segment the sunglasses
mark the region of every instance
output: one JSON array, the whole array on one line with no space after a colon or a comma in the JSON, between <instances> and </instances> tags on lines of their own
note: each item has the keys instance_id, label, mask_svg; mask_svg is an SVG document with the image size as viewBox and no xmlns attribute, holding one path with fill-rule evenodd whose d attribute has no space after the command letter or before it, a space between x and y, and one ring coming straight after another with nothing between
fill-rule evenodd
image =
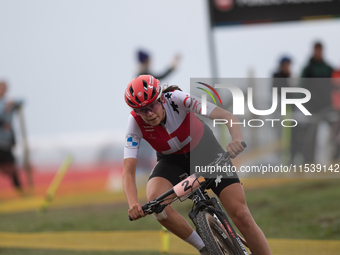
<instances>
[{"instance_id":1,"label":"sunglasses","mask_svg":"<svg viewBox=\"0 0 340 255\"><path fill-rule=\"evenodd\" d=\"M158 100L157 100L152 103L146 106L141 108L135 109L134 110L136 114L142 116L146 116L149 112L153 112L157 111L161 104L162 103Z\"/></svg>"}]
</instances>

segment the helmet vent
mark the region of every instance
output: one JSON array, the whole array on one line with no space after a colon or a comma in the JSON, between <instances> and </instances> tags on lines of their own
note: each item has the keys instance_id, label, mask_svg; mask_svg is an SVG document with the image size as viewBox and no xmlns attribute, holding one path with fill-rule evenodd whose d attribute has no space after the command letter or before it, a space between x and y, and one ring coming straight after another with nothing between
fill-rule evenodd
<instances>
[{"instance_id":1,"label":"helmet vent","mask_svg":"<svg viewBox=\"0 0 340 255\"><path fill-rule=\"evenodd\" d=\"M146 94L144 91L144 100L147 100L148 98L147 92Z\"/></svg>"},{"instance_id":2,"label":"helmet vent","mask_svg":"<svg viewBox=\"0 0 340 255\"><path fill-rule=\"evenodd\" d=\"M134 91L132 87L132 84L129 89L130 93L132 96L133 98L134 96Z\"/></svg>"},{"instance_id":3,"label":"helmet vent","mask_svg":"<svg viewBox=\"0 0 340 255\"><path fill-rule=\"evenodd\" d=\"M135 99L140 105L141 103L141 102L136 95Z\"/></svg>"},{"instance_id":4,"label":"helmet vent","mask_svg":"<svg viewBox=\"0 0 340 255\"><path fill-rule=\"evenodd\" d=\"M157 89L153 88L153 93L152 91L151 99L153 99L153 98L156 94L156 90Z\"/></svg>"},{"instance_id":5,"label":"helmet vent","mask_svg":"<svg viewBox=\"0 0 340 255\"><path fill-rule=\"evenodd\" d=\"M143 81L143 86L146 91L148 91L147 83L144 79Z\"/></svg>"},{"instance_id":6,"label":"helmet vent","mask_svg":"<svg viewBox=\"0 0 340 255\"><path fill-rule=\"evenodd\" d=\"M128 99L127 98L128 103L133 106L137 106L137 105L133 103Z\"/></svg>"}]
</instances>

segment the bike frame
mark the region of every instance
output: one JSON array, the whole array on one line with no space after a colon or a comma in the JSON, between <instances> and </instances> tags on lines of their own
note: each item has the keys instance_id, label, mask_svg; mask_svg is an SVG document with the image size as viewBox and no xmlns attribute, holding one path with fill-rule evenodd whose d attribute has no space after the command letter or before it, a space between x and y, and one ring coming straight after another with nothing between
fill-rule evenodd
<instances>
[{"instance_id":1,"label":"bike frame","mask_svg":"<svg viewBox=\"0 0 340 255\"><path fill-rule=\"evenodd\" d=\"M240 236L237 233L232 226L226 214L221 207L216 197L210 198L205 190L213 180L211 177L209 181L206 181L200 183L196 174L189 176L186 173L180 176L182 181L166 192L157 198L142 206L143 211L149 214L162 212L166 206L179 199L183 201L188 198L192 200L194 205L193 209L189 212L189 216L197 228L197 223L196 218L199 213L206 210L220 222L229 235L234 246L240 255L248 255L248 254L243 245L248 246L244 239ZM226 152L209 165L218 165L225 162L228 162L230 158L230 154ZM171 199L170 203L164 203L165 201ZM247 145L243 142L242 142L244 149ZM176 196L169 198L168 197L174 194ZM130 215L128 219L132 220Z\"/></svg>"},{"instance_id":2,"label":"bike frame","mask_svg":"<svg viewBox=\"0 0 340 255\"><path fill-rule=\"evenodd\" d=\"M189 176L186 174L180 176L181 179L186 178L171 189L152 201L149 202L142 207L143 211L149 214L154 213L159 213L163 211L166 206L179 199L184 197L183 201L188 198L193 201L194 207L189 213L189 217L193 222L196 227L196 218L199 213L205 210L217 217L219 221L228 233L232 240L234 247L238 250L239 254L248 255L248 254L243 245L248 247L245 241L234 229L231 224L229 219L221 207L216 197L210 198L207 193L205 189L213 180L207 181L200 183L194 175ZM169 203L162 204L168 196L176 194Z\"/></svg>"}]
</instances>

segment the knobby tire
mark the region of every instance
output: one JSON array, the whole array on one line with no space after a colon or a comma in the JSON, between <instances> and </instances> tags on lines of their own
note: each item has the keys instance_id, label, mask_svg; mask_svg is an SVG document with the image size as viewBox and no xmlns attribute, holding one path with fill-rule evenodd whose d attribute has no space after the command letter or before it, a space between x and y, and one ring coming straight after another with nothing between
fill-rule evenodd
<instances>
[{"instance_id":1,"label":"knobby tire","mask_svg":"<svg viewBox=\"0 0 340 255\"><path fill-rule=\"evenodd\" d=\"M221 224L215 219L213 215L206 211L203 211L197 215L197 231L207 248L211 255L217 255L240 255L239 254L233 245L231 238L229 234Z\"/></svg>"}]
</instances>

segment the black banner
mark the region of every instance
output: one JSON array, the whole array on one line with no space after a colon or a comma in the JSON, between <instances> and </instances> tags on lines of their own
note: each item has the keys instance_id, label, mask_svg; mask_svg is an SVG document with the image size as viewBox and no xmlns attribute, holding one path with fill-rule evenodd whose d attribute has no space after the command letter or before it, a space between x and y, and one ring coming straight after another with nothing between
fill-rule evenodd
<instances>
[{"instance_id":1,"label":"black banner","mask_svg":"<svg viewBox=\"0 0 340 255\"><path fill-rule=\"evenodd\" d=\"M209 0L211 23L212 26L234 25L275 22L290 21L314 19L331 18L340 18L340 0Z\"/></svg>"}]
</instances>

